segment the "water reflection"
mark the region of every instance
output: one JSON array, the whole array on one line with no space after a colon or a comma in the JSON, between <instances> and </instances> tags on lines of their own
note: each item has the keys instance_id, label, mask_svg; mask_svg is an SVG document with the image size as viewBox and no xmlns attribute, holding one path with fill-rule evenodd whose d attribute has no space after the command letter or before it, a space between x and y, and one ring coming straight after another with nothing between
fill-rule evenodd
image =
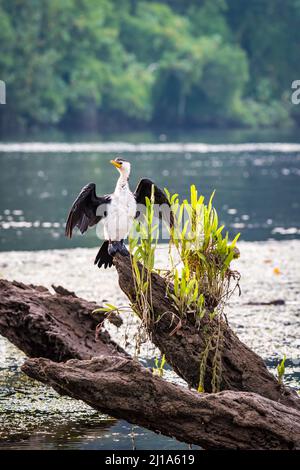
<instances>
[{"instance_id":1,"label":"water reflection","mask_svg":"<svg viewBox=\"0 0 300 470\"><path fill-rule=\"evenodd\" d=\"M47 422L28 433L20 434L16 437L10 434L8 442L0 441L0 450L8 449L13 450L52 450L56 449L65 450L69 449L92 450L134 450L132 449L145 450L166 449L171 450L186 449L190 448L187 444L179 442L174 439L168 438L164 436L159 436L143 428L132 426L124 421L105 421L99 424L99 419L94 422L83 419L70 421L60 425L58 417L51 417L51 419ZM192 448L197 449L197 445Z\"/></svg>"},{"instance_id":2,"label":"water reflection","mask_svg":"<svg viewBox=\"0 0 300 470\"><path fill-rule=\"evenodd\" d=\"M104 449L108 450L119 449L130 450L134 448L141 449L186 449L187 445L170 438L156 434L138 426L132 426L126 422L113 419L94 410L84 403L80 401L58 395L53 389L31 379L20 371L20 366L26 356L4 338L0 338L0 449ZM146 366L147 361L143 361Z\"/></svg>"}]
</instances>

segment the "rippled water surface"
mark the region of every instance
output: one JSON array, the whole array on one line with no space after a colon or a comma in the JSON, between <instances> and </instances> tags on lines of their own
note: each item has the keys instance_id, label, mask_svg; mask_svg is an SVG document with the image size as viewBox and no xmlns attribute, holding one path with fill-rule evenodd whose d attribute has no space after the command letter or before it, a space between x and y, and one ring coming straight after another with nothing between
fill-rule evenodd
<instances>
[{"instance_id":1,"label":"rippled water surface","mask_svg":"<svg viewBox=\"0 0 300 470\"><path fill-rule=\"evenodd\" d=\"M158 435L138 426L133 426L126 422L113 419L94 410L82 402L66 397L59 396L54 390L39 383L29 378L20 371L20 366L23 362L25 356L6 340L0 336L0 449L130 449L188 449L187 444L181 443L173 439Z\"/></svg>"},{"instance_id":2,"label":"rippled water surface","mask_svg":"<svg viewBox=\"0 0 300 470\"><path fill-rule=\"evenodd\" d=\"M161 188L166 187L172 192L177 192L183 197L188 195L190 185L194 182L204 195L208 196L216 189L215 204L221 218L233 235L241 230L243 240L254 240L300 238L300 144L296 142L236 142L224 137L225 142L219 142L220 136L216 133L202 142L196 141L197 135L191 135L192 142L187 142L187 135L180 143L168 140L179 136L152 136L152 142L141 143L146 136L135 136L132 142L126 142L126 136L122 136L122 142L81 142L77 145L73 142L20 143L16 144L6 143L0 144L0 208L1 250L60 248L75 246L94 246L97 242L95 232L90 232L84 237L75 237L71 242L63 237L64 224L69 207L83 185L91 181L96 182L99 195L109 193L113 190L117 176L115 169L109 163L110 158L120 153L132 162L131 185L133 189L141 176L152 178Z\"/></svg>"}]
</instances>

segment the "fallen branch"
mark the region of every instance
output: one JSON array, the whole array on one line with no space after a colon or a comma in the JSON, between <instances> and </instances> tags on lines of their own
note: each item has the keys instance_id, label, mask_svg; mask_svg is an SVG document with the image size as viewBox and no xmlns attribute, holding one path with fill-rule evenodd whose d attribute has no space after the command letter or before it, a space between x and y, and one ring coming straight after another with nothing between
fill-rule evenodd
<instances>
[{"instance_id":1,"label":"fallen branch","mask_svg":"<svg viewBox=\"0 0 300 470\"><path fill-rule=\"evenodd\" d=\"M158 377L127 356L125 352L111 340L107 332L100 330L100 340L95 341L95 328L97 321L90 314L95 307L93 303L78 298L64 289L59 287L60 294L53 295L46 288L0 281L0 332L30 356L42 355L46 357L27 360L22 368L26 374L55 388L59 393L83 400L91 406L114 417L123 419L186 442L199 445L208 449L293 449L300 446L300 413L296 410L254 394L228 391L215 394L200 394L169 383ZM67 362L51 362L66 360L70 357L77 358ZM91 360L90 356L99 356Z\"/></svg>"},{"instance_id":2,"label":"fallen branch","mask_svg":"<svg viewBox=\"0 0 300 470\"><path fill-rule=\"evenodd\" d=\"M193 388L197 388L199 383L201 355L207 346L207 340L219 327L217 319L210 320L205 316L201 321L201 328L197 328L192 318L184 319L179 329L174 328L178 323L178 313L171 302L166 296L166 281L157 274L152 273L152 303L154 315L157 322L147 325L148 331L153 342L165 356L168 363L172 366L176 373L180 376ZM225 322L221 321L220 329L223 340L221 352L221 377L220 390L229 390L253 392L275 401L300 410L300 400L295 391L286 386L279 384L275 377L268 371L262 359L242 342ZM135 302L136 296L130 258L117 255L113 258L119 277L119 284L124 293L128 296L131 302ZM205 377L205 391L212 391L213 351L208 354Z\"/></svg>"},{"instance_id":3,"label":"fallen branch","mask_svg":"<svg viewBox=\"0 0 300 470\"><path fill-rule=\"evenodd\" d=\"M95 332L97 324L105 319L105 312L92 317L92 312L98 305L80 298L60 287L55 289L57 293L53 295L45 287L37 286L29 286L21 283L0 280L0 333L31 357L45 357L57 361L65 361L72 358L86 359L103 354L126 354L124 350L111 339L108 332L101 328L96 339ZM120 320L110 316L110 320L118 325Z\"/></svg>"},{"instance_id":4,"label":"fallen branch","mask_svg":"<svg viewBox=\"0 0 300 470\"><path fill-rule=\"evenodd\" d=\"M199 445L206 449L293 449L300 448L300 412L252 393L227 391L216 394L201 394L167 382L141 366L138 362L128 358L103 356L84 361L72 360L65 363L56 363L44 358L27 360L21 369L29 376L55 388L60 393L84 401L94 408L110 415L164 434L188 443Z\"/></svg>"}]
</instances>

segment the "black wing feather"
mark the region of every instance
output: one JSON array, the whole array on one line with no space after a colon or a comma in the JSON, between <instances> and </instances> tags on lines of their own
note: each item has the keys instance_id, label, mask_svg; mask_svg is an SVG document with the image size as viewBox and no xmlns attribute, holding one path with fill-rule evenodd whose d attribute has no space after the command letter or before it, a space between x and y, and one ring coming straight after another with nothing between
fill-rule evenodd
<instances>
[{"instance_id":1,"label":"black wing feather","mask_svg":"<svg viewBox=\"0 0 300 470\"><path fill-rule=\"evenodd\" d=\"M146 198L151 198L152 188L154 185L154 203L160 206L160 214L154 214L157 215L162 215L165 221L169 223L173 227L174 219L173 213L171 210L169 202L165 193L150 180L145 178L139 182L139 183L134 193L136 200L137 204L141 204L146 205Z\"/></svg>"},{"instance_id":2,"label":"black wing feather","mask_svg":"<svg viewBox=\"0 0 300 470\"><path fill-rule=\"evenodd\" d=\"M96 192L96 186L94 183L90 183L83 187L81 191L75 200L70 210L67 220L66 224L65 235L70 238L72 237L73 228L78 227L81 233L83 233L90 227L96 224L101 220L102 216L97 215L97 210L100 205L110 203L110 196L97 197Z\"/></svg>"}]
</instances>

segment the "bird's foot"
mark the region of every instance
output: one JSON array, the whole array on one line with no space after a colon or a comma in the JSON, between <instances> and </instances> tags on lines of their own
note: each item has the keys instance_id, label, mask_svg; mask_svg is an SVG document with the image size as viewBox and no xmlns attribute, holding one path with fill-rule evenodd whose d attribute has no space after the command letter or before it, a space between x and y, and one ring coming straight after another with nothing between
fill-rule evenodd
<instances>
[{"instance_id":1,"label":"bird's foot","mask_svg":"<svg viewBox=\"0 0 300 470\"><path fill-rule=\"evenodd\" d=\"M113 241L109 242L108 251L109 255L113 257L116 253L120 253L122 256L126 256L130 254L129 253L125 245L123 240L119 241Z\"/></svg>"}]
</instances>

